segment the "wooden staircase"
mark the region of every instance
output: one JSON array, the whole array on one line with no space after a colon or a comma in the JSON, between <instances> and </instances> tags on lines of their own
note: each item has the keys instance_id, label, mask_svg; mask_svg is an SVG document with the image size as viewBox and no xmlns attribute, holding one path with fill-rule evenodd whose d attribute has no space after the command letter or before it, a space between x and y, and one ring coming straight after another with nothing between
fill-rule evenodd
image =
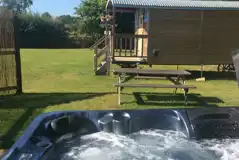
<instances>
[{"instance_id":1,"label":"wooden staircase","mask_svg":"<svg viewBox=\"0 0 239 160\"><path fill-rule=\"evenodd\" d=\"M110 51L110 40L111 36L109 35L105 35L100 39L93 45L92 45L91 49L94 49L94 71L95 75L110 75L110 66L111 62Z\"/></svg>"}]
</instances>

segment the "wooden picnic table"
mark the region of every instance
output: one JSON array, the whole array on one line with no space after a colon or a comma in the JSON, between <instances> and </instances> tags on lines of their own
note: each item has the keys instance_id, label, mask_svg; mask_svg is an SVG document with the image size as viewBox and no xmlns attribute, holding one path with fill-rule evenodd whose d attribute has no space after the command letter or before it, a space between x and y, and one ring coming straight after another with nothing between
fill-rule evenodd
<instances>
[{"instance_id":1,"label":"wooden picnic table","mask_svg":"<svg viewBox=\"0 0 239 160\"><path fill-rule=\"evenodd\" d=\"M184 93L185 103L187 103L187 92L188 94L190 88L197 88L194 86L186 85L185 82L186 81L185 76L189 76L192 74L191 73L184 70L158 70L148 69L128 68L115 68L114 70L113 68L113 73L118 76L118 82L113 86L117 87L118 97L118 101L119 105L121 103L120 98L120 92L121 92L123 88L127 87L136 88L174 88L174 94L176 94L178 88L184 89ZM158 77L164 77L171 82L172 82L172 85L160 84L135 84L123 83L126 82L121 80L126 77L128 76L133 77L137 79L154 79ZM182 82L179 81L182 80Z\"/></svg>"},{"instance_id":2,"label":"wooden picnic table","mask_svg":"<svg viewBox=\"0 0 239 160\"><path fill-rule=\"evenodd\" d=\"M191 75L191 73L187 71L183 70L160 70L146 69L130 68L115 68L114 70L113 68L113 73L117 75L123 74L138 75L156 76L166 76L164 75L171 76L187 76Z\"/></svg>"}]
</instances>

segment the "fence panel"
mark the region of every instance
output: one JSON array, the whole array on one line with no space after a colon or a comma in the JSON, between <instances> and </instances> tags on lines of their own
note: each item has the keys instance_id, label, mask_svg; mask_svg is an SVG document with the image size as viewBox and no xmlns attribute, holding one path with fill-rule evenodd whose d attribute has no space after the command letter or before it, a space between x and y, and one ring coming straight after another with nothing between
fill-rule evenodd
<instances>
[{"instance_id":1,"label":"fence panel","mask_svg":"<svg viewBox=\"0 0 239 160\"><path fill-rule=\"evenodd\" d=\"M5 95L17 93L22 93L21 74L20 54L20 50L17 44L16 38L17 34L16 26L15 25L16 19L11 11L0 7L0 95Z\"/></svg>"}]
</instances>

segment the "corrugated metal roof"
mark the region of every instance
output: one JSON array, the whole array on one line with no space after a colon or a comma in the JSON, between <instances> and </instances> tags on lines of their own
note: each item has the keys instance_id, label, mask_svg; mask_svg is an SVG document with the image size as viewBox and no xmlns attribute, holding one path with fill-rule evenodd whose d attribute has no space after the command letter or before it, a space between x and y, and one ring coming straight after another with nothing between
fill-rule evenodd
<instances>
[{"instance_id":1,"label":"corrugated metal roof","mask_svg":"<svg viewBox=\"0 0 239 160\"><path fill-rule=\"evenodd\" d=\"M175 8L196 9L215 9L232 10L234 9L239 10L239 1L210 1L186 0L167 0L169 1L163 0L108 0L113 2L112 3L115 7L119 7L138 8L167 8L171 9Z\"/></svg>"}]
</instances>

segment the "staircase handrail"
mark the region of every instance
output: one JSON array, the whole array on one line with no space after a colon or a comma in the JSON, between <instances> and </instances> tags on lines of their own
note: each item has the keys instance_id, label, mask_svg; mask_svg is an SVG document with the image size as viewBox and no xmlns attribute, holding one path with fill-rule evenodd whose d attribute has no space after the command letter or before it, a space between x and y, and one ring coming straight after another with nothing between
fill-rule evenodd
<instances>
[{"instance_id":1,"label":"staircase handrail","mask_svg":"<svg viewBox=\"0 0 239 160\"><path fill-rule=\"evenodd\" d=\"M90 48L92 51L96 45L97 46L103 42L103 40L104 42L107 37L108 39L108 34L107 34L93 44Z\"/></svg>"}]
</instances>

